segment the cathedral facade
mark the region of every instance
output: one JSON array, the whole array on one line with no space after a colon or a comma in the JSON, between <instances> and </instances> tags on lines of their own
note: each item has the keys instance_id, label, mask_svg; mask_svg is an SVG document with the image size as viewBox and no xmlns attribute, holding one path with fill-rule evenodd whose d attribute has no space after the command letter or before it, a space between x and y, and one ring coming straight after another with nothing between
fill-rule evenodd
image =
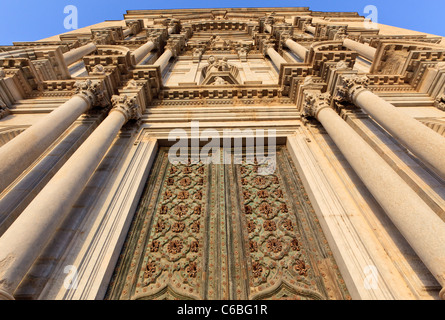
<instances>
[{"instance_id":1,"label":"cathedral facade","mask_svg":"<svg viewBox=\"0 0 445 320\"><path fill-rule=\"evenodd\" d=\"M129 10L122 20L104 22L34 42L17 42L10 46L0 46L0 299L86 300L91 299L154 299L243 300L252 299L417 300L445 299L445 52L445 40L441 37L384 25L374 25L355 12L317 12L305 7L287 8L260 8Z\"/></svg>"}]
</instances>

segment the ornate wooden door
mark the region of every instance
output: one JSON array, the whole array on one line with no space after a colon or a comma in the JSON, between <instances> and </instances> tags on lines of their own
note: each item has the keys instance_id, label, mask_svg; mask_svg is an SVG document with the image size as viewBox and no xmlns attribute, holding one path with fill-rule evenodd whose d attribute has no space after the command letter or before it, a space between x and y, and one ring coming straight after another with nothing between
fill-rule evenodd
<instances>
[{"instance_id":1,"label":"ornate wooden door","mask_svg":"<svg viewBox=\"0 0 445 320\"><path fill-rule=\"evenodd\" d=\"M286 148L279 145L276 152L277 167L274 173L269 175L258 175L261 163L222 164L173 164L168 161L167 148L161 148L146 185L119 260L107 294L109 299L348 299L348 293L305 190Z\"/></svg>"}]
</instances>

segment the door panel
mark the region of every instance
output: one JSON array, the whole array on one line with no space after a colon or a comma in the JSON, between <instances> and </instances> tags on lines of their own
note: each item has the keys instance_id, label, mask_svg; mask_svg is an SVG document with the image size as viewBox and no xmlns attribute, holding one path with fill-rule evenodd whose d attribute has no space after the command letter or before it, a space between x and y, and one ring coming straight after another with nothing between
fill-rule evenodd
<instances>
[{"instance_id":1,"label":"door panel","mask_svg":"<svg viewBox=\"0 0 445 320\"><path fill-rule=\"evenodd\" d=\"M230 151L225 155L221 152L221 160L231 157L231 164L201 163L171 164L168 159L168 148L161 148L146 185L119 260L107 294L107 299L349 299L348 293L310 202L286 147L278 145L276 153L276 170L270 175L259 174L267 164L234 158Z\"/></svg>"}]
</instances>

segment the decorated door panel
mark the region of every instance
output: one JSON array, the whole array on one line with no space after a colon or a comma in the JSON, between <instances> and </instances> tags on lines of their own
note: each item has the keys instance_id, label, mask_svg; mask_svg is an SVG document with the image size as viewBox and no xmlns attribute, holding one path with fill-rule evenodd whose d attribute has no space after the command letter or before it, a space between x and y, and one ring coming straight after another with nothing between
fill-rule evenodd
<instances>
[{"instance_id":1,"label":"decorated door panel","mask_svg":"<svg viewBox=\"0 0 445 320\"><path fill-rule=\"evenodd\" d=\"M212 163L208 164L190 162L173 164L168 160L168 148L160 148L158 156L146 185L107 293L107 299L349 299L348 293L305 190L286 148L278 145L276 153L276 170L271 174L260 174L264 165L256 161L235 161L231 153L221 154L221 164ZM222 159L232 156L231 164L222 164Z\"/></svg>"}]
</instances>

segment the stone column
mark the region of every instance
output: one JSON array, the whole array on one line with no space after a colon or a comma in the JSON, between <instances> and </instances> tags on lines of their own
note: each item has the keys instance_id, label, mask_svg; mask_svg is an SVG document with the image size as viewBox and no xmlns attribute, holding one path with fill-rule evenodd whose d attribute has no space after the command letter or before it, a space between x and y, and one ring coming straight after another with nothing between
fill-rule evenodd
<instances>
[{"instance_id":1,"label":"stone column","mask_svg":"<svg viewBox=\"0 0 445 320\"><path fill-rule=\"evenodd\" d=\"M305 31L307 31L314 35L316 32L316 27L313 26L309 24L306 24L304 28L305 28Z\"/></svg>"},{"instance_id":2,"label":"stone column","mask_svg":"<svg viewBox=\"0 0 445 320\"><path fill-rule=\"evenodd\" d=\"M339 90L340 95L344 95L346 99L350 99L355 105L359 106L401 143L445 180L445 137L432 130L417 120L399 110L394 106L370 91L366 89L369 80L366 76L362 77L354 76L343 78L343 88Z\"/></svg>"},{"instance_id":3,"label":"stone column","mask_svg":"<svg viewBox=\"0 0 445 320\"><path fill-rule=\"evenodd\" d=\"M356 51L362 56L372 61L374 58L376 51L376 49L366 44L363 44L353 40L347 38L343 40L343 45L348 48L352 50Z\"/></svg>"},{"instance_id":4,"label":"stone column","mask_svg":"<svg viewBox=\"0 0 445 320\"><path fill-rule=\"evenodd\" d=\"M51 238L56 230L66 217L92 175L116 137L123 124L129 119L140 117L141 111L134 98L129 98L125 96L113 96L112 100L114 107L108 116L70 158L21 214L0 239L0 298L6 299L11 298L22 280Z\"/></svg>"},{"instance_id":5,"label":"stone column","mask_svg":"<svg viewBox=\"0 0 445 320\"><path fill-rule=\"evenodd\" d=\"M141 46L133 52L133 54L135 58L136 64L139 64L147 54L155 48L155 45L153 41L151 40Z\"/></svg>"},{"instance_id":6,"label":"stone column","mask_svg":"<svg viewBox=\"0 0 445 320\"><path fill-rule=\"evenodd\" d=\"M304 62L307 54L309 51L308 49L289 38L287 38L284 42L285 45L293 52Z\"/></svg>"},{"instance_id":7,"label":"stone column","mask_svg":"<svg viewBox=\"0 0 445 320\"><path fill-rule=\"evenodd\" d=\"M75 49L73 49L63 54L64 59L67 66L68 66L80 59L86 55L92 52L97 48L95 43L91 42L90 43Z\"/></svg>"},{"instance_id":8,"label":"stone column","mask_svg":"<svg viewBox=\"0 0 445 320\"><path fill-rule=\"evenodd\" d=\"M281 64L287 63L287 61L274 49L274 45L271 43L267 43L267 42L262 46L264 46L263 49L265 55L268 55L274 64L278 69L279 71Z\"/></svg>"},{"instance_id":9,"label":"stone column","mask_svg":"<svg viewBox=\"0 0 445 320\"><path fill-rule=\"evenodd\" d=\"M330 106L327 94L322 94L318 91L305 91L305 112L317 118L345 157L351 166L380 205L417 254L441 285L445 288L445 224L438 216L402 178L381 158L379 154L362 139ZM445 299L445 291L443 288L440 294L441 298Z\"/></svg>"},{"instance_id":10,"label":"stone column","mask_svg":"<svg viewBox=\"0 0 445 320\"><path fill-rule=\"evenodd\" d=\"M128 28L124 30L123 29L123 34L124 38L128 36L132 33L132 28Z\"/></svg>"},{"instance_id":11,"label":"stone column","mask_svg":"<svg viewBox=\"0 0 445 320\"><path fill-rule=\"evenodd\" d=\"M104 92L99 82L94 82L88 80L76 82L76 94L63 104L0 148L0 178L0 192L10 184L50 146L80 115L86 111L93 105L98 105L106 103L104 99Z\"/></svg>"},{"instance_id":12,"label":"stone column","mask_svg":"<svg viewBox=\"0 0 445 320\"><path fill-rule=\"evenodd\" d=\"M165 48L165 50L163 54L159 57L153 65L156 66L160 66L161 72L162 73L167 65L170 59L173 55L173 51L171 49L167 48Z\"/></svg>"}]
</instances>

